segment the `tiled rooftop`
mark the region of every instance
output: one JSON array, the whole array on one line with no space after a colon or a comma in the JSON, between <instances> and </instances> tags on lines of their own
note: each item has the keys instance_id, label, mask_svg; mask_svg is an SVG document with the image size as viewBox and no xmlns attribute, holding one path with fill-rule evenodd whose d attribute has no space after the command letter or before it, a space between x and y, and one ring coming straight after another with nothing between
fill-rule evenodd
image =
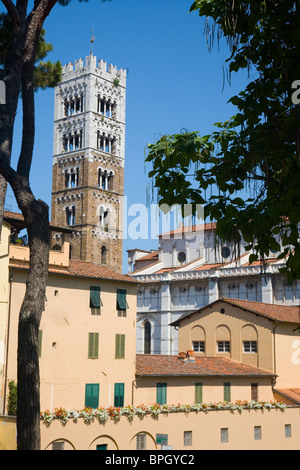
<instances>
[{"instance_id":1,"label":"tiled rooftop","mask_svg":"<svg viewBox=\"0 0 300 470\"><path fill-rule=\"evenodd\" d=\"M130 277L119 273L109 269L87 262L76 260L70 260L70 264L69 267L57 268L50 266L49 269L49 273L53 273L75 277L90 278L106 280L113 280L127 282L131 283L135 283L136 281ZM29 263L25 264L16 260L10 260L10 267L18 269L28 269L28 264Z\"/></svg>"},{"instance_id":2,"label":"tiled rooftop","mask_svg":"<svg viewBox=\"0 0 300 470\"><path fill-rule=\"evenodd\" d=\"M282 389L277 389L276 387L275 391L282 395L299 404L300 404L300 388Z\"/></svg>"},{"instance_id":3,"label":"tiled rooftop","mask_svg":"<svg viewBox=\"0 0 300 470\"><path fill-rule=\"evenodd\" d=\"M211 306L218 302L223 302L240 308L275 321L293 323L300 324L300 306L291 306L270 304L258 302L235 299L221 298L210 304L209 305ZM192 316L193 314L200 313L206 306L198 310L182 315L180 318L171 324L173 326L177 326L185 318Z\"/></svg>"},{"instance_id":4,"label":"tiled rooftop","mask_svg":"<svg viewBox=\"0 0 300 470\"><path fill-rule=\"evenodd\" d=\"M198 376L243 377L274 377L273 373L266 371L222 357L196 357L195 362L182 360L178 356L158 355L139 355L136 356L136 374L143 376Z\"/></svg>"},{"instance_id":5,"label":"tiled rooftop","mask_svg":"<svg viewBox=\"0 0 300 470\"><path fill-rule=\"evenodd\" d=\"M224 301L231 304L250 311L257 314L270 318L270 319L285 322L300 323L300 306L291 306L270 304L258 302L241 300L233 299L229 299L225 298Z\"/></svg>"}]
</instances>

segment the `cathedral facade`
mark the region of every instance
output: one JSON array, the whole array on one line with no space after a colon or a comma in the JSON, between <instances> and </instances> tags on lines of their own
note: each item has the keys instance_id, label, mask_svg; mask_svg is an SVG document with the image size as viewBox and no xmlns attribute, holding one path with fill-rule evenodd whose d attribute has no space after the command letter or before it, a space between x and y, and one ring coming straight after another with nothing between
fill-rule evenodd
<instances>
[{"instance_id":1,"label":"cathedral facade","mask_svg":"<svg viewBox=\"0 0 300 470\"><path fill-rule=\"evenodd\" d=\"M138 282L137 303L137 354L178 354L178 332L174 324L180 317L196 311L222 298L229 299L237 299L264 304L272 304L286 306L300 306L300 280L290 284L280 271L285 265L285 260L277 260L278 253L269 253L269 257L262 262L249 263L250 252L245 251L245 243L240 245L238 254L234 246L221 244L215 233L216 226L212 223L182 228L160 235L158 249L147 252L137 249L128 251L128 260L130 275Z\"/></svg>"}]
</instances>

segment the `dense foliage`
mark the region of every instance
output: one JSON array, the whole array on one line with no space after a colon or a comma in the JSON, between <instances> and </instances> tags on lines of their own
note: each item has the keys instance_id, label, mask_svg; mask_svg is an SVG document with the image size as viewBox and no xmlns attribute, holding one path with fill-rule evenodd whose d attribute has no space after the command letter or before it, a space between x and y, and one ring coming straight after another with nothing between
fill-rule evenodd
<instances>
[{"instance_id":1,"label":"dense foliage","mask_svg":"<svg viewBox=\"0 0 300 470\"><path fill-rule=\"evenodd\" d=\"M238 244L242 237L247 243L247 250L253 250L251 262L259 258L266 259L271 251L278 252L279 258L286 258L286 272L290 281L300 277L300 249L298 227L300 220L300 112L298 101L293 100L295 84L300 79L299 70L300 31L299 4L291 0L258 0L254 1L231 0L196 0L190 10L197 11L201 17L206 17L206 35L210 48L214 37L226 39L230 50L227 66L229 75L245 68L251 69L251 78L245 90L231 98L230 102L237 108L236 114L225 122L215 123L216 129L211 135L202 136L200 132L183 132L168 136L163 136L160 140L149 146L146 161L151 163L152 169L149 174L158 193L159 202L167 204L205 204L205 216L217 222L217 233L221 239Z\"/></svg>"}]
</instances>

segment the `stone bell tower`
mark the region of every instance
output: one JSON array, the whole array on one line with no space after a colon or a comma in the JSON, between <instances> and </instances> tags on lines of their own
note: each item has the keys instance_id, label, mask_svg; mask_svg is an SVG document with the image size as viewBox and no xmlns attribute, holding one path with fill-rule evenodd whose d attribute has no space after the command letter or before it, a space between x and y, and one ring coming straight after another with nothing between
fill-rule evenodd
<instances>
[{"instance_id":1,"label":"stone bell tower","mask_svg":"<svg viewBox=\"0 0 300 470\"><path fill-rule=\"evenodd\" d=\"M62 80L55 89L53 171L51 220L53 224L70 227L74 230L71 239L71 258L87 261L121 272L122 268L123 208L124 182L125 144L126 74L126 70L118 69L102 60L98 62L92 52L84 61L80 59L75 62L75 66L71 63L63 68Z\"/></svg>"}]
</instances>

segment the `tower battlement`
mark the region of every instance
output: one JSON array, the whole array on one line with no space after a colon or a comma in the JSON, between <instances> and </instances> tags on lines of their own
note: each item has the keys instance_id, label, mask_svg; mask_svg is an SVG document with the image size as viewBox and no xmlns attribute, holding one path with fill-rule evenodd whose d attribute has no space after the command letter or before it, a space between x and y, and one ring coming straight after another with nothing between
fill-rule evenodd
<instances>
[{"instance_id":1,"label":"tower battlement","mask_svg":"<svg viewBox=\"0 0 300 470\"><path fill-rule=\"evenodd\" d=\"M63 80L75 78L78 76L82 76L85 73L94 73L102 77L107 80L112 81L115 79L120 79L120 85L125 84L127 76L127 70L121 69L123 68L118 68L112 64L109 64L105 61L101 59L97 63L97 57L91 53L89 56L86 56L85 61L81 58L75 61L75 65L71 62L63 66L62 75L63 73Z\"/></svg>"}]
</instances>

